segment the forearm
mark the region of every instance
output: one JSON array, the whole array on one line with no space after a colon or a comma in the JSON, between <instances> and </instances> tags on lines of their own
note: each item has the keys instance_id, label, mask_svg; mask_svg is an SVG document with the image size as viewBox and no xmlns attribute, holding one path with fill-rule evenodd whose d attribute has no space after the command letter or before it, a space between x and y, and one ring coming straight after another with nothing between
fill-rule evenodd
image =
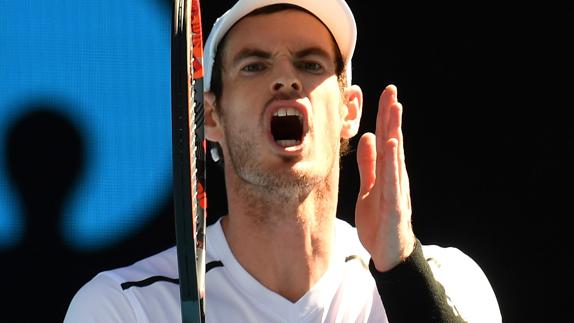
<instances>
[{"instance_id":1,"label":"forearm","mask_svg":"<svg viewBox=\"0 0 574 323\"><path fill-rule=\"evenodd\" d=\"M434 322L454 323L465 322L460 316L456 315L453 309L448 303L448 298L442 285L436 281L429 265L424 257L421 244L417 241L414 251L405 261L387 272L381 272L377 271L372 260L370 261L369 268L376 282L378 291L386 311L389 321L393 323L408 322Z\"/></svg>"}]
</instances>

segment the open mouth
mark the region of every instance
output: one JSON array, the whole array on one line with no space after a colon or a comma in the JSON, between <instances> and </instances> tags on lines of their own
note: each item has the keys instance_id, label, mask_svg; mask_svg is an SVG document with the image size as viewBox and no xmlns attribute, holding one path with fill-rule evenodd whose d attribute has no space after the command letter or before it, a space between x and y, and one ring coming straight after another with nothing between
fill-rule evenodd
<instances>
[{"instance_id":1,"label":"open mouth","mask_svg":"<svg viewBox=\"0 0 574 323\"><path fill-rule=\"evenodd\" d=\"M285 148L300 145L302 141L303 133L303 116L297 109L291 108L279 108L273 115L271 119L271 133L276 143Z\"/></svg>"}]
</instances>

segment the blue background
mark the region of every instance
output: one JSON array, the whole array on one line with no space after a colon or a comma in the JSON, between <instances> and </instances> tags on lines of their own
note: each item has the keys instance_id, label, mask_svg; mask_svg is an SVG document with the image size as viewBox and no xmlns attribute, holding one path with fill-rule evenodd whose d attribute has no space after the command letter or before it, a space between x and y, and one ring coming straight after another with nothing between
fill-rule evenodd
<instances>
[{"instance_id":1,"label":"blue background","mask_svg":"<svg viewBox=\"0 0 574 323\"><path fill-rule=\"evenodd\" d=\"M69 246L83 250L107 247L139 229L169 195L169 186L171 182L169 49L170 39L169 18L154 1L50 1L3 1L0 9L3 19L0 35L1 50L0 137L4 138L8 125L30 113L30 102L34 100L47 100L78 129L85 144L85 170L64 202L59 228ZM7 181L6 170L4 166L0 170L0 249L13 246L23 239L24 216L19 197ZM4 150L4 142L0 141L0 149ZM31 133L36 136L46 135L41 133Z\"/></svg>"}]
</instances>

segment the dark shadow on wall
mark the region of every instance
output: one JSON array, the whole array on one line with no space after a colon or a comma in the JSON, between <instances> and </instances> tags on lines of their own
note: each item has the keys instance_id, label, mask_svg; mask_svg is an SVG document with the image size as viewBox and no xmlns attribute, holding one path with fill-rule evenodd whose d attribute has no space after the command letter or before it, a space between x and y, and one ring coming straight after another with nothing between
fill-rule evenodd
<instances>
[{"instance_id":1,"label":"dark shadow on wall","mask_svg":"<svg viewBox=\"0 0 574 323\"><path fill-rule=\"evenodd\" d=\"M57 227L58 216L61 214L63 203L74 186L75 182L84 172L85 158L85 149L80 132L67 117L59 113L52 107L43 103L38 103L26 108L31 110L12 125L8 132L6 150L8 174L12 185L18 193L23 203L24 213L27 217L26 236L35 238L24 240L23 247L30 247L40 241L44 248L64 248L60 235L54 233L51 229Z\"/></svg>"},{"instance_id":2,"label":"dark shadow on wall","mask_svg":"<svg viewBox=\"0 0 574 323\"><path fill-rule=\"evenodd\" d=\"M167 248L174 243L174 233L171 200L165 201L159 209L149 211L155 213L140 231L107 249L83 253L66 245L61 235L60 226L63 205L80 177L89 170L85 168L87 158L85 140L80 129L54 104L54 100L39 100L17 110L29 111L12 123L7 132L5 152L10 183L19 196L23 212L24 236L20 244L9 250L0 252L3 293L11 296L4 300L0 317L0 322L62 322L68 305L76 291L99 271L127 265L135 261Z\"/></svg>"},{"instance_id":3,"label":"dark shadow on wall","mask_svg":"<svg viewBox=\"0 0 574 323\"><path fill-rule=\"evenodd\" d=\"M23 108L27 112L13 123L7 131L6 148L7 171L10 183L19 196L24 217L24 237L19 245L3 254L2 277L9 277L3 282L4 290L9 290L11 295L18 295L8 300L10 306L3 306L1 322L29 322L36 321L55 322L62 319L65 306L62 300L71 292L71 286L69 273L78 260L78 255L65 245L58 229L63 204L79 176L84 172L85 158L85 147L80 132L67 117L57 112L57 106L40 100Z\"/></svg>"}]
</instances>

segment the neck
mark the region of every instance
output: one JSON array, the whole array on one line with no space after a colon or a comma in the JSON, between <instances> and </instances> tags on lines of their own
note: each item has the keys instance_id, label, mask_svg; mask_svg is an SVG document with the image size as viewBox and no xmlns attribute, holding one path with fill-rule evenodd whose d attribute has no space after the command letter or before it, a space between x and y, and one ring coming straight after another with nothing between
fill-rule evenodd
<instances>
[{"instance_id":1,"label":"neck","mask_svg":"<svg viewBox=\"0 0 574 323\"><path fill-rule=\"evenodd\" d=\"M338 162L328 176L316 184L292 194L285 194L266 188L254 187L236 178L226 177L229 203L229 215L224 218L222 223L226 238L235 257L248 272L263 285L293 302L301 298L322 276L327 270L331 257L331 247L334 234L334 222L336 215L338 175Z\"/></svg>"}]
</instances>

